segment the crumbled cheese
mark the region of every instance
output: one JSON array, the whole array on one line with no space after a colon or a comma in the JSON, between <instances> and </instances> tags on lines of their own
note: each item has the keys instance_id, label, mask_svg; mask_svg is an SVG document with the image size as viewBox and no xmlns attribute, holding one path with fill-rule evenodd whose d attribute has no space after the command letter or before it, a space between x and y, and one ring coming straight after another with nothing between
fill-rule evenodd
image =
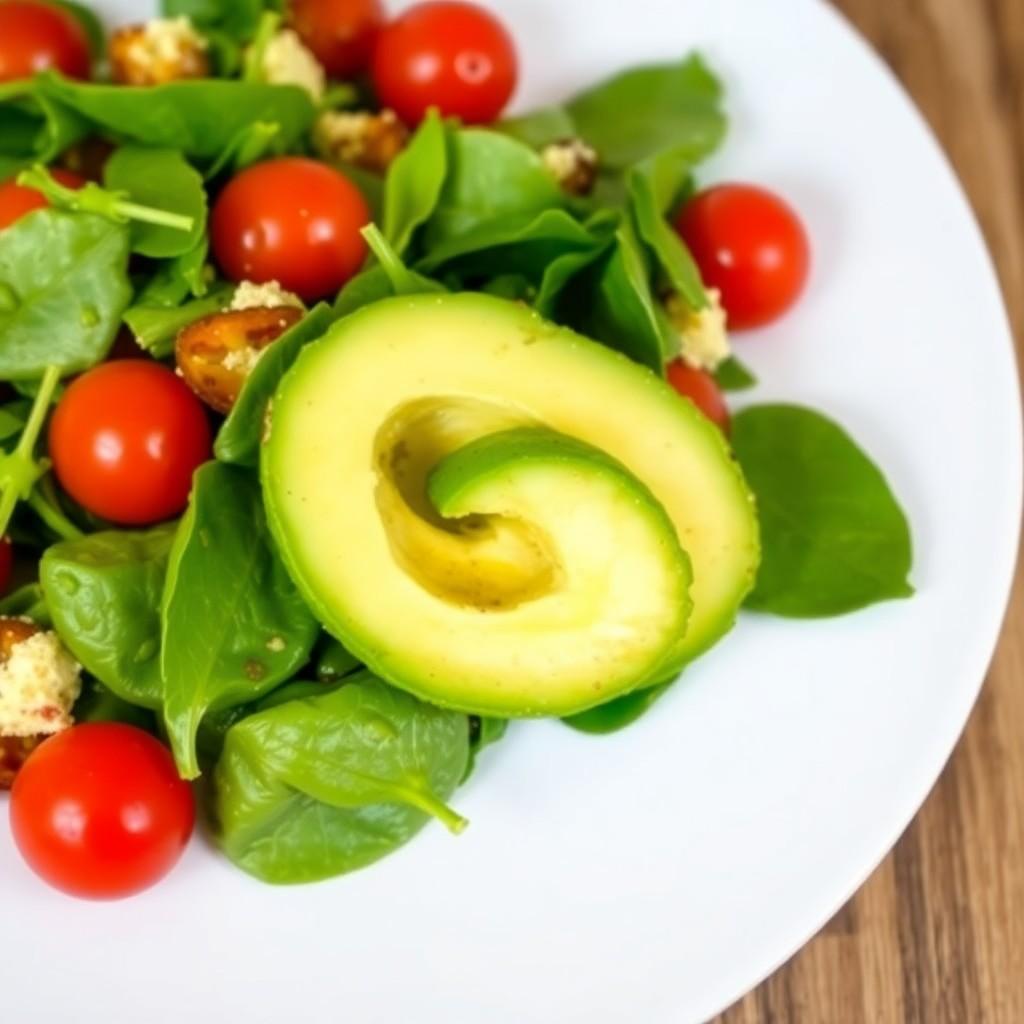
<instances>
[{"instance_id":1,"label":"crumbled cheese","mask_svg":"<svg viewBox=\"0 0 1024 1024\"><path fill-rule=\"evenodd\" d=\"M546 169L565 190L573 194L583 195L591 191L596 176L599 158L596 150L579 139L573 138L548 144L541 152L541 160Z\"/></svg>"},{"instance_id":2,"label":"crumbled cheese","mask_svg":"<svg viewBox=\"0 0 1024 1024\"><path fill-rule=\"evenodd\" d=\"M197 51L205 51L208 45L206 39L196 32L189 18L185 16L171 18L159 18L148 21L133 40L129 50L129 57L140 64L163 63L176 65L190 62Z\"/></svg>"},{"instance_id":3,"label":"crumbled cheese","mask_svg":"<svg viewBox=\"0 0 1024 1024\"><path fill-rule=\"evenodd\" d=\"M237 372L246 377L250 374L267 349L256 349L251 346L247 346L243 348L230 350L225 355L221 363L222 368L230 372Z\"/></svg>"},{"instance_id":4,"label":"crumbled cheese","mask_svg":"<svg viewBox=\"0 0 1024 1024\"><path fill-rule=\"evenodd\" d=\"M674 294L667 299L666 308L670 318L680 335L681 357L691 367L712 371L732 355L727 332L727 315L721 304L719 290L707 289L708 305L701 310L693 310L680 295Z\"/></svg>"},{"instance_id":5,"label":"crumbled cheese","mask_svg":"<svg viewBox=\"0 0 1024 1024\"><path fill-rule=\"evenodd\" d=\"M7 661L0 668L0 736L22 737L56 733L72 725L71 709L81 690L80 668L53 631L41 631L15 644Z\"/></svg>"},{"instance_id":6,"label":"crumbled cheese","mask_svg":"<svg viewBox=\"0 0 1024 1024\"><path fill-rule=\"evenodd\" d=\"M241 282L235 290L228 311L241 311L256 308L273 308L286 307L305 308L301 299L296 295L284 289L275 279L262 284L246 281Z\"/></svg>"},{"instance_id":7,"label":"crumbled cheese","mask_svg":"<svg viewBox=\"0 0 1024 1024\"><path fill-rule=\"evenodd\" d=\"M326 73L311 51L304 45L296 32L290 29L282 29L272 38L264 50L262 61L263 76L268 83L280 85L293 85L306 89L317 103L323 98L326 90Z\"/></svg>"}]
</instances>

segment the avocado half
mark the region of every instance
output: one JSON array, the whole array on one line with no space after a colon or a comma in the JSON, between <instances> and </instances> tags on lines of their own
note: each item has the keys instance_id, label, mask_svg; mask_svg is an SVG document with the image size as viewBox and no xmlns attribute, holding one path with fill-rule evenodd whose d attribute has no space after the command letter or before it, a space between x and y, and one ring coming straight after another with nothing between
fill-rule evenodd
<instances>
[{"instance_id":1,"label":"avocado half","mask_svg":"<svg viewBox=\"0 0 1024 1024\"><path fill-rule=\"evenodd\" d=\"M727 632L754 578L760 551L752 498L719 430L650 371L511 302L479 294L407 296L381 301L338 322L299 356L273 400L260 464L270 525L292 575L322 623L378 675L434 703L476 713L507 716L572 714L670 676Z\"/></svg>"}]
</instances>

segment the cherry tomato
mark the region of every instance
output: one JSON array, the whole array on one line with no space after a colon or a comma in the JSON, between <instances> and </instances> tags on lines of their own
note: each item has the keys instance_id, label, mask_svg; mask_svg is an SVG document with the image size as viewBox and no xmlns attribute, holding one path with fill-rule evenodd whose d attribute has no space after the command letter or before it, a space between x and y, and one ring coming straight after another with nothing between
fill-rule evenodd
<instances>
[{"instance_id":1,"label":"cherry tomato","mask_svg":"<svg viewBox=\"0 0 1024 1024\"><path fill-rule=\"evenodd\" d=\"M177 863L192 833L196 815L191 787L178 777L170 751L148 733L123 723L89 723L75 726L44 741L29 757L14 780L10 801L10 820L15 843L29 866L48 883L69 894L92 899L117 899L142 891L163 878Z\"/></svg>"},{"instance_id":2,"label":"cherry tomato","mask_svg":"<svg viewBox=\"0 0 1024 1024\"><path fill-rule=\"evenodd\" d=\"M336 78L349 78L366 70L379 32L385 21L385 14L381 0L292 0L290 7L290 23L330 76Z\"/></svg>"},{"instance_id":3,"label":"cherry tomato","mask_svg":"<svg viewBox=\"0 0 1024 1024\"><path fill-rule=\"evenodd\" d=\"M685 361L678 359L667 366L667 378L672 387L682 396L689 399L705 416L719 427L727 435L730 428L730 416L726 402L713 376L706 371L689 366Z\"/></svg>"},{"instance_id":4,"label":"cherry tomato","mask_svg":"<svg viewBox=\"0 0 1024 1024\"><path fill-rule=\"evenodd\" d=\"M696 195L682 208L675 226L693 254L706 284L720 290L722 303L727 312L730 328L750 328L765 325L777 319L794 304L806 283L810 264L810 245L804 228L796 212L780 197L760 187L742 184L727 184L711 188Z\"/></svg>"},{"instance_id":5,"label":"cherry tomato","mask_svg":"<svg viewBox=\"0 0 1024 1024\"><path fill-rule=\"evenodd\" d=\"M0 82L28 78L40 71L54 68L73 78L85 79L89 77L91 63L89 41L79 21L67 11L57 6L32 0L1 0L0 5Z\"/></svg>"},{"instance_id":6,"label":"cherry tomato","mask_svg":"<svg viewBox=\"0 0 1024 1024\"><path fill-rule=\"evenodd\" d=\"M211 432L202 404L173 372L154 361L122 360L103 363L73 381L58 404L49 428L49 450L59 482L76 501L98 516L125 525L145 525L175 516L186 506L194 470L211 456Z\"/></svg>"},{"instance_id":7,"label":"cherry tomato","mask_svg":"<svg viewBox=\"0 0 1024 1024\"><path fill-rule=\"evenodd\" d=\"M0 594L6 593L9 585L13 566L13 546L9 537L4 537L0 539Z\"/></svg>"},{"instance_id":8,"label":"cherry tomato","mask_svg":"<svg viewBox=\"0 0 1024 1024\"><path fill-rule=\"evenodd\" d=\"M334 294L362 266L367 246L359 231L371 220L371 213L359 190L344 175L322 163L303 158L289 157L262 162L243 171L228 183L214 205L211 221L211 235L214 253L224 273L234 281L250 280L260 283L275 280L309 302Z\"/></svg>"},{"instance_id":9,"label":"cherry tomato","mask_svg":"<svg viewBox=\"0 0 1024 1024\"><path fill-rule=\"evenodd\" d=\"M9 226L26 214L49 205L43 194L34 189L18 185L14 178L0 183L0 230ZM74 172L59 168L53 168L50 172L59 183L69 188L78 189L86 184L86 180ZM0 11L4 5L0 3Z\"/></svg>"},{"instance_id":10,"label":"cherry tomato","mask_svg":"<svg viewBox=\"0 0 1024 1024\"><path fill-rule=\"evenodd\" d=\"M497 119L516 87L518 63L514 41L500 21L482 7L458 0L436 0L412 7L382 30L372 61L372 82L383 106L392 108L405 122L416 125L433 105L445 116L455 116L470 124L487 123Z\"/></svg>"}]
</instances>

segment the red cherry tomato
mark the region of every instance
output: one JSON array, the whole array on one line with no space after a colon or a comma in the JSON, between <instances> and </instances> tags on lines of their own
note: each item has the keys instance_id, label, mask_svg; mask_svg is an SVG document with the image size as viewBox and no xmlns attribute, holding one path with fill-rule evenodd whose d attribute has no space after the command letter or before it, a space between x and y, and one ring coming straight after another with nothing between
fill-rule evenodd
<instances>
[{"instance_id":1,"label":"red cherry tomato","mask_svg":"<svg viewBox=\"0 0 1024 1024\"><path fill-rule=\"evenodd\" d=\"M14 178L0 183L0 230L9 226L26 214L34 210L47 207L49 203L43 194L34 189L18 185ZM86 185L86 180L74 172L61 168L53 168L50 172L59 183L71 189L78 189ZM0 12L4 4L0 2Z\"/></svg>"},{"instance_id":2,"label":"red cherry tomato","mask_svg":"<svg viewBox=\"0 0 1024 1024\"><path fill-rule=\"evenodd\" d=\"M804 228L796 212L780 197L760 187L742 184L727 184L711 188L696 195L682 208L675 226L693 254L706 285L719 289L731 328L750 328L765 325L777 319L793 305L804 287L810 268L810 245Z\"/></svg>"},{"instance_id":3,"label":"red cherry tomato","mask_svg":"<svg viewBox=\"0 0 1024 1024\"><path fill-rule=\"evenodd\" d=\"M4 537L0 539L0 594L5 593L9 587L13 564L13 546L9 537Z\"/></svg>"},{"instance_id":4,"label":"red cherry tomato","mask_svg":"<svg viewBox=\"0 0 1024 1024\"><path fill-rule=\"evenodd\" d=\"M73 78L86 79L90 76L91 57L88 38L79 21L67 11L57 6L32 0L3 0L0 4L0 82L29 78L39 71L54 68Z\"/></svg>"},{"instance_id":5,"label":"red cherry tomato","mask_svg":"<svg viewBox=\"0 0 1024 1024\"><path fill-rule=\"evenodd\" d=\"M381 0L290 0L290 23L332 78L349 78L366 70L379 32L385 21L385 14Z\"/></svg>"},{"instance_id":6,"label":"red cherry tomato","mask_svg":"<svg viewBox=\"0 0 1024 1024\"><path fill-rule=\"evenodd\" d=\"M672 387L682 396L689 399L705 416L719 427L727 435L730 428L730 414L722 393L712 375L706 371L690 366L679 358L667 366L667 378Z\"/></svg>"},{"instance_id":7,"label":"red cherry tomato","mask_svg":"<svg viewBox=\"0 0 1024 1024\"><path fill-rule=\"evenodd\" d=\"M153 361L125 360L104 363L74 380L57 406L49 430L49 447L58 481L73 498L97 516L125 525L145 525L175 516L186 506L194 470L211 456L211 432L204 408L187 386L170 370Z\"/></svg>"},{"instance_id":8,"label":"red cherry tomato","mask_svg":"<svg viewBox=\"0 0 1024 1024\"><path fill-rule=\"evenodd\" d=\"M333 294L362 266L367 246L359 231L371 220L371 213L359 190L341 173L321 163L304 158L288 157L262 162L243 171L228 183L214 205L211 221L211 235L215 257L226 275L234 281L249 280L262 283L273 280L310 302Z\"/></svg>"},{"instance_id":9,"label":"red cherry tomato","mask_svg":"<svg viewBox=\"0 0 1024 1024\"><path fill-rule=\"evenodd\" d=\"M392 108L405 122L416 125L433 105L445 116L455 116L470 124L489 123L497 118L515 90L519 65L513 38L496 17L476 4L451 0L436 0L412 7L384 28L379 38L372 62L372 80L381 105Z\"/></svg>"},{"instance_id":10,"label":"red cherry tomato","mask_svg":"<svg viewBox=\"0 0 1024 1024\"><path fill-rule=\"evenodd\" d=\"M196 815L191 787L179 778L169 751L148 733L122 723L90 723L75 726L44 741L29 757L15 779L10 798L10 820L15 843L29 866L44 880L64 892L84 898L117 899L142 891L163 878L177 863L191 835Z\"/></svg>"}]
</instances>

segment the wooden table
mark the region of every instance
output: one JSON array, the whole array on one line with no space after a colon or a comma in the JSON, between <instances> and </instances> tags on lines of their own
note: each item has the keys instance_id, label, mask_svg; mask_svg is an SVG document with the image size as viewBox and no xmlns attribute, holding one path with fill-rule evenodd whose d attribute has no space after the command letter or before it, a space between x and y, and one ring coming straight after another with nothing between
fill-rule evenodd
<instances>
[{"instance_id":1,"label":"wooden table","mask_svg":"<svg viewBox=\"0 0 1024 1024\"><path fill-rule=\"evenodd\" d=\"M941 781L897 847L849 905L783 969L720 1018L720 1024L1016 1024L1024 1023L1024 585L1019 571L1004 632L979 704ZM1024 0L833 0L875 46L906 85L945 146L975 207L998 266L1020 352L1024 357Z\"/></svg>"}]
</instances>

